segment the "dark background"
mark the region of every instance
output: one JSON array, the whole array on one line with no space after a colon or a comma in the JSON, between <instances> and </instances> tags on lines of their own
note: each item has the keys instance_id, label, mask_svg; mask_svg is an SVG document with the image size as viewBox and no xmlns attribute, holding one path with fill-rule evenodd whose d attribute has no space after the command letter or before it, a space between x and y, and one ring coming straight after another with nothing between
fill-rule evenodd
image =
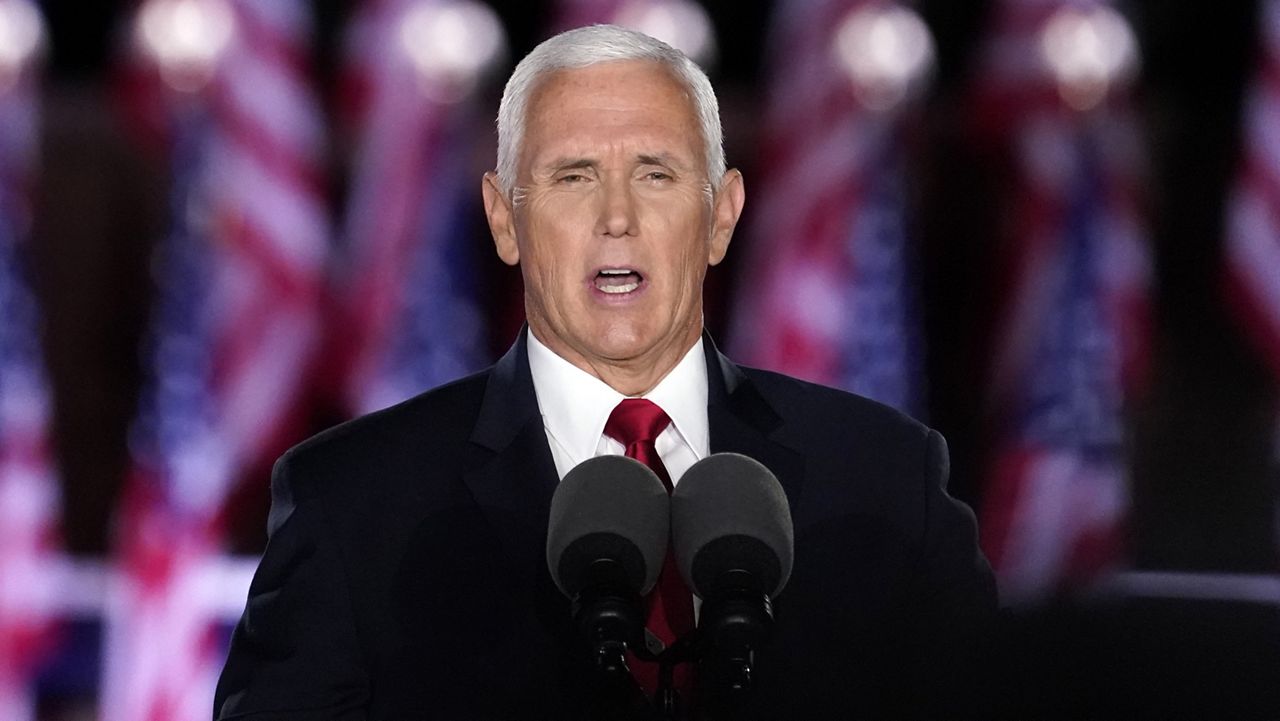
<instances>
[{"instance_id":1,"label":"dark background","mask_svg":"<svg viewBox=\"0 0 1280 721\"><path fill-rule=\"evenodd\" d=\"M1207 3L1190 0L1149 0L1123 6L1140 38L1142 66L1136 97L1151 164L1147 193L1155 259L1154 385L1133 413L1134 480L1133 557L1138 567L1259 571L1275 570L1275 489L1270 470L1276 388L1264 362L1222 302L1219 283L1224 191L1239 158L1241 96L1256 55L1257 8L1253 2ZM71 551L101 554L107 547L107 520L126 465L125 430L134 408L141 374L138 346L150 303L149 249L164 227L165 173L138 150L112 96L113 64L128 2L46 2L52 40L35 234L38 292L45 306L47 349L57 391L58 452L68 486L66 536ZM924 278L930 421L952 441L955 494L973 503L981 498L981 439L972 421L983 400L981 377L991 308L984 304L992 279L997 200L983 173L990 162L965 138L961 104L975 71L976 50L993 3L976 0L928 0L918 7L938 42L938 73L927 107L920 225L925 241ZM764 83L760 59L773 3L758 1L707 0L721 52L711 75L723 100L728 158L752 180ZM338 42L353 1L317 0L318 36L315 55L316 80L331 111L336 104ZM519 58L544 36L551 14L550 2L496 3L509 35L512 57ZM710 280L708 322L722 339L735 268L751 235L741 228L727 265ZM491 258L496 304L506 302L517 279ZM343 149L334 147L334 205L342 195ZM505 348L510 339L507 326L496 322L494 349ZM496 113L499 81L487 89ZM485 243L482 218L476 217L477 243Z\"/></svg>"},{"instance_id":2,"label":"dark background","mask_svg":"<svg viewBox=\"0 0 1280 721\"><path fill-rule=\"evenodd\" d=\"M1145 0L1121 5L1139 36L1142 68L1134 96L1151 165L1145 190L1155 260L1153 365L1150 391L1130 409L1133 493L1128 543L1133 569L1270 574L1276 572L1276 380L1223 302L1220 286L1224 194L1240 158L1240 102L1257 54L1257 3ZM70 552L102 555L109 547L111 514L127 467L127 430L142 378L139 350L151 296L148 252L165 227L166 173L137 147L113 97L113 64L129 2L44 2L52 39L33 242L36 285L46 319L45 345L56 392L56 449L66 485L64 535ZM1280 717L1280 637L1277 605L1151 597L1098 599L1062 598L1041 607L1011 611L1001 644L1013 716L1052 718L1141 717ZM991 321L999 198L985 171L991 166L959 120L976 71L977 49L994 3L980 0L926 0L917 5L938 42L938 72L926 106L919 197L930 421L953 445L953 493L974 505L982 501L983 438L977 424ZM765 84L760 59L774 2L706 0L721 52L711 74L722 102L729 162L743 169L751 189ZM355 2L317 0L316 80L331 112L336 106L339 36ZM547 32L550 2L494 3L505 23L513 58L521 57ZM266 469L240 500L232 550L251 553L261 550L266 509ZM741 227L728 264L709 281L708 321L717 337L724 338L728 301L749 234ZM495 318L518 292L516 274L490 259ZM342 204L345 158L336 144L332 152L334 208ZM314 412L316 429L341 418L321 400ZM495 323L494 351L510 344L510 324ZM496 113L500 80L485 90ZM477 244L486 244L483 218L476 217Z\"/></svg>"}]
</instances>

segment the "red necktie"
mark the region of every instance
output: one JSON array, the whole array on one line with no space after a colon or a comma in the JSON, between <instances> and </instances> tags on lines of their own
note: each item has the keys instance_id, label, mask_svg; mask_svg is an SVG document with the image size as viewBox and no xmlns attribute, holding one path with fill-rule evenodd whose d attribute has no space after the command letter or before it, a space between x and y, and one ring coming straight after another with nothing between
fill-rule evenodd
<instances>
[{"instance_id":1,"label":"red necktie","mask_svg":"<svg viewBox=\"0 0 1280 721\"><path fill-rule=\"evenodd\" d=\"M613 411L605 426L604 433L625 446L625 455L645 464L657 474L670 494L673 485L655 447L656 438L670 424L670 419L660 407L645 399L624 399ZM646 599L648 631L668 647L695 627L691 594L680 575L672 552L669 548L656 585ZM634 677L647 692L653 693L657 686L657 664L639 661L633 657L631 661ZM675 667L674 684L676 688L687 691L690 681L688 663Z\"/></svg>"}]
</instances>

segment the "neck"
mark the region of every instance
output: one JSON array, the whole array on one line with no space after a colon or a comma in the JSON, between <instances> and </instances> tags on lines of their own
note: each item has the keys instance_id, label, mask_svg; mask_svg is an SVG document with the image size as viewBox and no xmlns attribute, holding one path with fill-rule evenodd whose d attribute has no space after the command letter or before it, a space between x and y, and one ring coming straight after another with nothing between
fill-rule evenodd
<instances>
[{"instance_id":1,"label":"neck","mask_svg":"<svg viewBox=\"0 0 1280 721\"><path fill-rule=\"evenodd\" d=\"M616 359L590 357L578 351L551 334L535 331L531 324L530 331L538 341L559 356L585 372L597 378L624 396L633 397L641 396L653 389L675 368L701 336L701 328L694 328L692 332L682 337L680 342L673 342L632 358Z\"/></svg>"}]
</instances>

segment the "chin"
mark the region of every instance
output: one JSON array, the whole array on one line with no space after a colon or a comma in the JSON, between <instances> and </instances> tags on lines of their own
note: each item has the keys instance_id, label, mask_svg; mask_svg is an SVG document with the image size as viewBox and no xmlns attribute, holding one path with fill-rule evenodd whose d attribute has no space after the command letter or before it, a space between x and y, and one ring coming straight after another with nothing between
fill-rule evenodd
<instances>
[{"instance_id":1,"label":"chin","mask_svg":"<svg viewBox=\"0 0 1280 721\"><path fill-rule=\"evenodd\" d=\"M595 345L600 357L615 360L626 360L640 356L657 344L656 335L641 332L627 324L615 324L605 327L596 337L598 340Z\"/></svg>"}]
</instances>

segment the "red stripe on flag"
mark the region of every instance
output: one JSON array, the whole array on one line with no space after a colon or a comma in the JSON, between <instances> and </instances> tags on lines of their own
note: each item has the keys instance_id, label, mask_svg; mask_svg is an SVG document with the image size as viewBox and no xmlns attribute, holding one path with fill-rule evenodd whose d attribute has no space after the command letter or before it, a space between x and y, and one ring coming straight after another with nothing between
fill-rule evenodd
<instances>
[{"instance_id":1,"label":"red stripe on flag","mask_svg":"<svg viewBox=\"0 0 1280 721\"><path fill-rule=\"evenodd\" d=\"M281 304L298 306L317 303L322 277L318 269L299 269L296 263L281 256L279 247L274 239L256 227L252 220L233 209L226 209L219 221L217 233L227 250L255 274L254 281L261 295L262 309L266 314Z\"/></svg>"},{"instance_id":2,"label":"red stripe on flag","mask_svg":"<svg viewBox=\"0 0 1280 721\"><path fill-rule=\"evenodd\" d=\"M310 62L308 49L293 37L279 32L260 20L258 13L242 3L233 3L237 24L237 30L242 36L241 42L261 61L284 69L299 82L306 82L309 77Z\"/></svg>"},{"instance_id":3,"label":"red stripe on flag","mask_svg":"<svg viewBox=\"0 0 1280 721\"><path fill-rule=\"evenodd\" d=\"M212 111L217 123L234 142L243 147L243 152L265 168L269 176L274 180L288 185L293 192L322 199L326 186L323 171L314 158L296 153L289 145L274 138L269 130L253 117L252 109L235 106L234 98L223 81L215 84L210 96Z\"/></svg>"},{"instance_id":4,"label":"red stripe on flag","mask_svg":"<svg viewBox=\"0 0 1280 721\"><path fill-rule=\"evenodd\" d=\"M1229 268L1222 274L1222 286L1225 300L1247 330L1252 341L1259 349L1264 357L1264 361L1271 367L1277 377L1280 377L1280 322L1276 317L1276 310L1270 307L1268 300L1260 294L1249 284L1245 283L1239 271Z\"/></svg>"}]
</instances>

